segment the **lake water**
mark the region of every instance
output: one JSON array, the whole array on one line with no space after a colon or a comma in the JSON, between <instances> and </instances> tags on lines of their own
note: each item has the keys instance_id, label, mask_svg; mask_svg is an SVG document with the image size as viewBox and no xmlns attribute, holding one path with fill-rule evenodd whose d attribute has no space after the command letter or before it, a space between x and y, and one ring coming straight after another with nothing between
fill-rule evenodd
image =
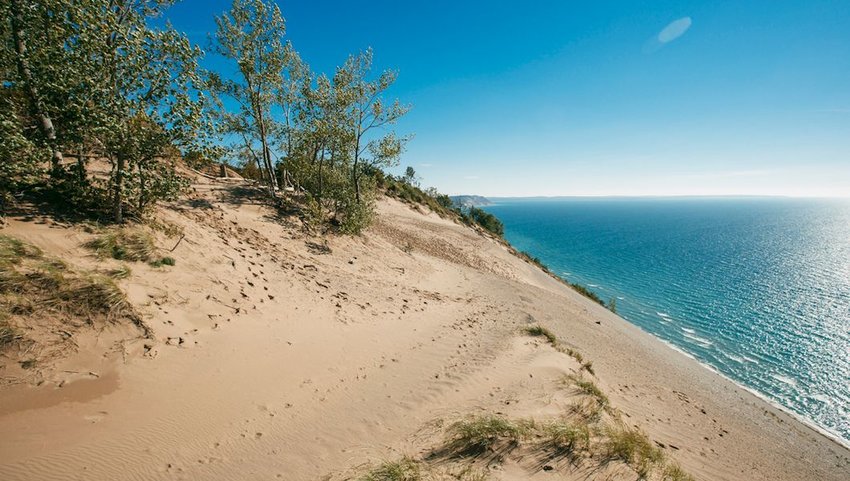
<instances>
[{"instance_id":1,"label":"lake water","mask_svg":"<svg viewBox=\"0 0 850 481\"><path fill-rule=\"evenodd\" d=\"M739 198L598 198L590 199L493 199L496 204L485 208L505 222L505 236L517 249L529 252L567 280L583 284L607 301L615 298L617 312L626 319L728 376L850 443L850 201L833 199Z\"/></svg>"}]
</instances>

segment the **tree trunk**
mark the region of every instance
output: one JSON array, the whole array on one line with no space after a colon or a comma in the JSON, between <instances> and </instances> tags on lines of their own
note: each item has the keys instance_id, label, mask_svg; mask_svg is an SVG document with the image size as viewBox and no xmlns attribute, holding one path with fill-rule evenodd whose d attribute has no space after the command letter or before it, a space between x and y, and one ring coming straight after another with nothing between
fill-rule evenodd
<instances>
[{"instance_id":1,"label":"tree trunk","mask_svg":"<svg viewBox=\"0 0 850 481\"><path fill-rule=\"evenodd\" d=\"M257 114L259 127L263 161L268 175L269 190L273 199L276 198L276 180L272 165L270 153L267 140L263 113L259 104L257 107Z\"/></svg>"},{"instance_id":2,"label":"tree trunk","mask_svg":"<svg viewBox=\"0 0 850 481\"><path fill-rule=\"evenodd\" d=\"M122 153L118 153L116 157L116 169L113 188L114 188L113 197L113 219L115 223L119 224L123 223L123 206L122 204L123 200L122 191L124 164L124 157Z\"/></svg>"},{"instance_id":3,"label":"tree trunk","mask_svg":"<svg viewBox=\"0 0 850 481\"><path fill-rule=\"evenodd\" d=\"M361 136L359 133L356 138L354 157L352 172L353 180L355 191L355 195L356 203L359 204L361 203L361 197L360 190L358 169L359 165L359 156L360 150Z\"/></svg>"},{"instance_id":4,"label":"tree trunk","mask_svg":"<svg viewBox=\"0 0 850 481\"><path fill-rule=\"evenodd\" d=\"M78 176L78 180L81 186L86 182L86 165L83 151L82 146L78 152L77 158Z\"/></svg>"},{"instance_id":5,"label":"tree trunk","mask_svg":"<svg viewBox=\"0 0 850 481\"><path fill-rule=\"evenodd\" d=\"M52 175L57 174L63 159L63 155L57 144L54 126L41 101L38 89L34 82L33 75L28 62L26 43L24 37L25 24L21 7L19 0L10 0L12 35L15 46L18 71L26 87L26 92L30 102L33 115L39 118L39 128L52 152Z\"/></svg>"}]
</instances>

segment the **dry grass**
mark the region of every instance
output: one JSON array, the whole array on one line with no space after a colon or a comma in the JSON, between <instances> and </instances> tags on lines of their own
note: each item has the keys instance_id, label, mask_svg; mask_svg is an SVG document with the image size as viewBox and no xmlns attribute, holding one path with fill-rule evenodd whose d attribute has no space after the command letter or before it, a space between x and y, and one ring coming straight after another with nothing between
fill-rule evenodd
<instances>
[{"instance_id":1,"label":"dry grass","mask_svg":"<svg viewBox=\"0 0 850 481\"><path fill-rule=\"evenodd\" d=\"M420 481L422 478L422 473L420 465L416 461L409 457L405 457L400 460L391 462L385 462L369 471L367 474L360 478L360 481Z\"/></svg>"},{"instance_id":2,"label":"dry grass","mask_svg":"<svg viewBox=\"0 0 850 481\"><path fill-rule=\"evenodd\" d=\"M135 261L150 261L157 252L151 235L140 229L120 228L110 230L85 244L86 247L94 251L101 257L110 257L118 260Z\"/></svg>"},{"instance_id":3,"label":"dry grass","mask_svg":"<svg viewBox=\"0 0 850 481\"><path fill-rule=\"evenodd\" d=\"M0 349L22 342L32 343L37 337L27 338L18 328L25 325L30 327L39 326L39 334L50 336L53 331L64 333L58 341L67 340L69 334L84 324L93 326L105 322L116 322L120 320L129 320L149 335L149 331L110 276L78 271L71 268L62 261L44 256L39 249L22 241L5 236L0 237L0 312Z\"/></svg>"},{"instance_id":4,"label":"dry grass","mask_svg":"<svg viewBox=\"0 0 850 481\"><path fill-rule=\"evenodd\" d=\"M106 271L106 274L113 279L119 280L127 278L131 275L132 271L130 267L125 264L123 264L117 268Z\"/></svg>"},{"instance_id":5,"label":"dry grass","mask_svg":"<svg viewBox=\"0 0 850 481\"><path fill-rule=\"evenodd\" d=\"M606 460L620 460L631 466L642 477L647 477L651 471L663 464L665 454L651 442L647 435L638 429L619 425L613 427L609 427L604 431L603 455Z\"/></svg>"},{"instance_id":6,"label":"dry grass","mask_svg":"<svg viewBox=\"0 0 850 481\"><path fill-rule=\"evenodd\" d=\"M18 329L9 324L7 320L0 320L0 351L21 341L23 337Z\"/></svg>"},{"instance_id":7,"label":"dry grass","mask_svg":"<svg viewBox=\"0 0 850 481\"><path fill-rule=\"evenodd\" d=\"M516 444L529 435L534 427L533 422L525 420L514 421L502 416L490 414L486 414L459 421L450 426L448 432L450 437L449 444L449 450L460 453L473 453L486 451L498 443L505 442Z\"/></svg>"}]
</instances>

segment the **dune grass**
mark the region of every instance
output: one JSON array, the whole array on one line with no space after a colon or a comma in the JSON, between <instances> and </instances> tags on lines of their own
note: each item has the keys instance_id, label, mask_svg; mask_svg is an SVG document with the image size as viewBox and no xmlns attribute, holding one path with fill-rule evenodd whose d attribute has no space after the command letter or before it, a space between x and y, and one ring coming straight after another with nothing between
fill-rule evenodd
<instances>
[{"instance_id":1,"label":"dune grass","mask_svg":"<svg viewBox=\"0 0 850 481\"><path fill-rule=\"evenodd\" d=\"M534 426L533 422L525 420L515 421L500 415L486 414L465 419L452 424L448 431L450 438L449 446L453 451L463 453L483 452L491 448L497 443L504 442L517 443L528 436L531 432Z\"/></svg>"},{"instance_id":2,"label":"dune grass","mask_svg":"<svg viewBox=\"0 0 850 481\"><path fill-rule=\"evenodd\" d=\"M166 256L149 263L153 267L172 266L176 265L176 260L172 257Z\"/></svg>"},{"instance_id":3,"label":"dune grass","mask_svg":"<svg viewBox=\"0 0 850 481\"><path fill-rule=\"evenodd\" d=\"M638 429L620 425L605 428L603 447L605 459L623 461L634 469L642 477L646 477L652 471L663 464L664 458L663 452L651 442L647 435Z\"/></svg>"},{"instance_id":4,"label":"dune grass","mask_svg":"<svg viewBox=\"0 0 850 481\"><path fill-rule=\"evenodd\" d=\"M609 400L606 394L591 380L585 379L579 375L569 375L566 377L566 381L576 386L579 392L590 397L595 400L600 407L604 408L609 406Z\"/></svg>"},{"instance_id":5,"label":"dune grass","mask_svg":"<svg viewBox=\"0 0 850 481\"><path fill-rule=\"evenodd\" d=\"M420 481L422 478L422 471L419 463L409 457L405 457L397 461L385 462L374 468L360 478L360 481Z\"/></svg>"},{"instance_id":6,"label":"dune grass","mask_svg":"<svg viewBox=\"0 0 850 481\"><path fill-rule=\"evenodd\" d=\"M96 318L112 321L120 317L136 317L124 294L109 276L75 271L60 260L47 257L36 247L19 240L0 235L0 279L0 311L20 316L53 313L83 318L91 325Z\"/></svg>"},{"instance_id":7,"label":"dune grass","mask_svg":"<svg viewBox=\"0 0 850 481\"><path fill-rule=\"evenodd\" d=\"M0 320L0 351L24 339L19 330L11 325L7 320Z\"/></svg>"},{"instance_id":8,"label":"dune grass","mask_svg":"<svg viewBox=\"0 0 850 481\"><path fill-rule=\"evenodd\" d=\"M539 325L535 325L533 326L529 326L524 329L524 331L527 335L535 337L544 337L550 345L556 348L559 344L557 337L551 331L546 328Z\"/></svg>"},{"instance_id":9,"label":"dune grass","mask_svg":"<svg viewBox=\"0 0 850 481\"><path fill-rule=\"evenodd\" d=\"M547 445L556 450L558 454L576 455L590 450L591 431L588 424L583 422L578 422L574 420L560 419L543 425L543 435Z\"/></svg>"},{"instance_id":10,"label":"dune grass","mask_svg":"<svg viewBox=\"0 0 850 481\"><path fill-rule=\"evenodd\" d=\"M663 469L661 477L662 481L695 481L695 478L681 468L677 463L673 462L668 462Z\"/></svg>"},{"instance_id":11,"label":"dune grass","mask_svg":"<svg viewBox=\"0 0 850 481\"><path fill-rule=\"evenodd\" d=\"M152 236L148 233L140 229L126 228L119 228L110 230L85 244L86 247L94 251L101 257L110 257L118 260L135 261L149 261L154 257L156 250Z\"/></svg>"}]
</instances>

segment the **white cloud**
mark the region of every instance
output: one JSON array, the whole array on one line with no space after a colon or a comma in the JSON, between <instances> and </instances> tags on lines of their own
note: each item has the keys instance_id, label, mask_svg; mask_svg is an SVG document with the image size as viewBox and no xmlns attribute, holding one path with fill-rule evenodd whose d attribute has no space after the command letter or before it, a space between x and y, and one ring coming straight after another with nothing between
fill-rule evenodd
<instances>
[{"instance_id":1,"label":"white cloud","mask_svg":"<svg viewBox=\"0 0 850 481\"><path fill-rule=\"evenodd\" d=\"M678 38L688 31L692 24L692 19L689 17L682 17L670 23L658 33L657 40L662 44L668 43Z\"/></svg>"}]
</instances>

